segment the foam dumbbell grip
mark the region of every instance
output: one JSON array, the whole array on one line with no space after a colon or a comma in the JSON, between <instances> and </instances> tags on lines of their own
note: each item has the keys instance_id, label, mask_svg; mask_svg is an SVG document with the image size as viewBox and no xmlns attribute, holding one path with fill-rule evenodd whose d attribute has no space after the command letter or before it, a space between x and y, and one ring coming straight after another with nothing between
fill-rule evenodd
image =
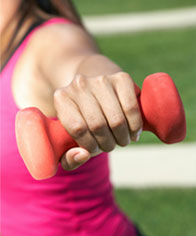
<instances>
[{"instance_id":1,"label":"foam dumbbell grip","mask_svg":"<svg viewBox=\"0 0 196 236\"><path fill-rule=\"evenodd\" d=\"M27 108L18 112L16 118L16 138L19 151L29 171L34 178L39 180L48 178L54 176L57 171L59 161L63 153L64 153L71 148L77 146L77 144L69 135L61 124L59 120L53 120L46 117L43 114L38 108ZM143 130L150 131L157 135L157 136L162 142L170 144L182 141L185 137L186 131L186 126L185 115L183 105L175 85L169 75L165 73L156 73L151 75L150 75L144 80L141 92L138 96L138 99L140 106L143 119Z\"/></svg>"}]
</instances>

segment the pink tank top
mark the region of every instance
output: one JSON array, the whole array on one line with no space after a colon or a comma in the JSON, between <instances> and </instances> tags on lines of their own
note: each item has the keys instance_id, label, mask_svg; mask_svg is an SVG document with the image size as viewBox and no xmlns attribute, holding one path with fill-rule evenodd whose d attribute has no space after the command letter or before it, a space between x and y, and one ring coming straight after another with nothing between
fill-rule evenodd
<instances>
[{"instance_id":1,"label":"pink tank top","mask_svg":"<svg viewBox=\"0 0 196 236\"><path fill-rule=\"evenodd\" d=\"M60 165L56 176L46 180L38 181L34 180L28 172L18 151L15 138L15 117L18 110L19 110L14 101L11 90L11 82L12 76L16 63L25 49L33 34L42 27L54 24L65 24L70 22L61 18L54 18L33 29L26 37L11 57L1 73L0 84L0 125L1 133L0 131L1 191L1 226L0 233L4 236L135 236L136 234L134 226L118 208L115 203L113 195L113 190L110 181L108 163L108 155L105 153L98 155L76 170L69 172L64 171Z\"/></svg>"}]
</instances>

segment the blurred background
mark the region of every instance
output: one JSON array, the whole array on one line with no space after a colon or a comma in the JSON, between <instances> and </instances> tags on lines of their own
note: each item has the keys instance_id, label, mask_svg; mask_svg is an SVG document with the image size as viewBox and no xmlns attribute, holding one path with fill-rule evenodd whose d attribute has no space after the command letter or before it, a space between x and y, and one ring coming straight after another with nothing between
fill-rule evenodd
<instances>
[{"instance_id":1,"label":"blurred background","mask_svg":"<svg viewBox=\"0 0 196 236\"><path fill-rule=\"evenodd\" d=\"M108 0L104 1L96 0L74 0L75 4L89 30L93 34L103 53L121 66L123 70L129 73L137 84L141 87L144 79L149 74L162 71L170 74L178 89L184 104L187 122L187 137L181 144L167 145L163 144L151 133L143 132L139 142L132 144L127 148L119 148L111 153L111 176L115 189L114 193L119 204L129 217L140 226L143 232L149 236L196 236L196 97L196 0L167 0L163 1L151 0Z\"/></svg>"}]
</instances>

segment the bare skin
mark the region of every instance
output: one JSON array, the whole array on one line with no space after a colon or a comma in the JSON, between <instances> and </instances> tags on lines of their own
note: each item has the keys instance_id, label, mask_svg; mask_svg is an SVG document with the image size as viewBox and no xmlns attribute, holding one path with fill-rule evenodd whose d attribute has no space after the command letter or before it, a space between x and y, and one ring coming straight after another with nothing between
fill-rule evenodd
<instances>
[{"instance_id":1,"label":"bare skin","mask_svg":"<svg viewBox=\"0 0 196 236\"><path fill-rule=\"evenodd\" d=\"M29 45L20 58L16 66L12 80L12 90L14 99L18 107L22 108L34 106L39 108L46 116L53 117L57 116L65 128L76 141L80 147L71 149L61 157L62 166L66 170L71 170L76 168L83 164L91 157L103 151L108 152L112 151L116 145L125 146L129 144L130 140L137 141L142 127L142 120L135 92L134 85L132 78L117 65L106 57L100 54L98 49L91 37L81 28L73 24L59 24L45 27L37 31L30 40Z\"/></svg>"}]
</instances>

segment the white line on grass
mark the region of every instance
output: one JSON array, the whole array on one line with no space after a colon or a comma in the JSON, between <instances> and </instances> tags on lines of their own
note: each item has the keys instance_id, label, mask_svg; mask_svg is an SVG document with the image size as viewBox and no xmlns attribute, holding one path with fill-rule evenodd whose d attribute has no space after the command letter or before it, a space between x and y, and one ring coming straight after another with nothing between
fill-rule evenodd
<instances>
[{"instance_id":1,"label":"white line on grass","mask_svg":"<svg viewBox=\"0 0 196 236\"><path fill-rule=\"evenodd\" d=\"M164 29L176 28L180 28L194 26L196 25L196 7L189 8L185 8L172 10L158 11L149 12L141 13L119 14L99 16L88 16L83 19L86 26L89 31L93 34L99 34L103 35L120 33L133 32L148 31Z\"/></svg>"},{"instance_id":2,"label":"white line on grass","mask_svg":"<svg viewBox=\"0 0 196 236\"><path fill-rule=\"evenodd\" d=\"M188 144L158 145L144 145L131 146L128 148L118 148L110 154L111 175L114 185L120 187L138 187L171 186L177 186L181 187L194 186L196 187L196 143L190 143Z\"/></svg>"}]
</instances>

